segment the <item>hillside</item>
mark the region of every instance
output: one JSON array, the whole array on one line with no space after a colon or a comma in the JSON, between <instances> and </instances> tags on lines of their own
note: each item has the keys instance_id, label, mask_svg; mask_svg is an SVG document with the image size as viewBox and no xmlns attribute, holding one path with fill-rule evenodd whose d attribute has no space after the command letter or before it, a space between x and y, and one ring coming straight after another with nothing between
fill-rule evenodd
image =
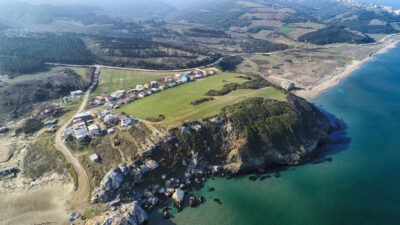
<instances>
[{"instance_id":1,"label":"hillside","mask_svg":"<svg viewBox=\"0 0 400 225\"><path fill-rule=\"evenodd\" d=\"M354 32L349 31L339 27L333 27L331 26L317 31L305 34L298 38L299 41L304 42L311 43L319 45L323 45L335 43L344 43L357 44L370 43L374 42L374 39L366 35L358 34Z\"/></svg>"},{"instance_id":2,"label":"hillside","mask_svg":"<svg viewBox=\"0 0 400 225\"><path fill-rule=\"evenodd\" d=\"M13 119L17 119L30 113L32 113L37 105L46 101L57 99L64 96L69 95L70 91L85 89L89 86L89 83L74 71L70 69L63 69L65 70L54 71L47 74L43 74L43 76L33 76L29 79L18 81L11 80L10 82L0 82L0 121L5 121Z\"/></svg>"}]
</instances>

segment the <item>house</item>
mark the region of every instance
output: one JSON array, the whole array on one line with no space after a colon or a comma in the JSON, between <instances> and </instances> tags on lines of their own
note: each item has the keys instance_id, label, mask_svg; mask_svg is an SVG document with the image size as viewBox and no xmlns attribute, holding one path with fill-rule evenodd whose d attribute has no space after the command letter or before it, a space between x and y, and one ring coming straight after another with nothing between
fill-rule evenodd
<instances>
[{"instance_id":1,"label":"house","mask_svg":"<svg viewBox=\"0 0 400 225\"><path fill-rule=\"evenodd\" d=\"M117 90L119 91L116 91L110 95L114 97L117 99L120 99L124 97L126 93L124 90Z\"/></svg>"},{"instance_id":2,"label":"house","mask_svg":"<svg viewBox=\"0 0 400 225\"><path fill-rule=\"evenodd\" d=\"M154 93L150 90L149 90L145 92L147 95L150 95Z\"/></svg>"},{"instance_id":3,"label":"house","mask_svg":"<svg viewBox=\"0 0 400 225\"><path fill-rule=\"evenodd\" d=\"M129 93L136 93L138 91L135 89L130 89Z\"/></svg>"},{"instance_id":4,"label":"house","mask_svg":"<svg viewBox=\"0 0 400 225\"><path fill-rule=\"evenodd\" d=\"M131 125L135 123L136 121L137 123L137 120L132 118L128 116L125 116L121 117L121 125L122 127L126 127Z\"/></svg>"},{"instance_id":5,"label":"house","mask_svg":"<svg viewBox=\"0 0 400 225\"><path fill-rule=\"evenodd\" d=\"M67 141L71 136L74 132L73 128L66 128L64 131L64 140Z\"/></svg>"},{"instance_id":6,"label":"house","mask_svg":"<svg viewBox=\"0 0 400 225\"><path fill-rule=\"evenodd\" d=\"M137 85L136 88L137 91L139 92L144 90L145 88L145 86L143 85Z\"/></svg>"},{"instance_id":7,"label":"house","mask_svg":"<svg viewBox=\"0 0 400 225\"><path fill-rule=\"evenodd\" d=\"M195 74L195 79L198 79L203 78L203 75L197 74L196 76Z\"/></svg>"},{"instance_id":8,"label":"house","mask_svg":"<svg viewBox=\"0 0 400 225\"><path fill-rule=\"evenodd\" d=\"M182 82L189 82L190 80L190 78L186 76L182 76L181 79Z\"/></svg>"},{"instance_id":9,"label":"house","mask_svg":"<svg viewBox=\"0 0 400 225\"><path fill-rule=\"evenodd\" d=\"M145 83L144 86L146 89L147 89L151 87L151 84L149 83Z\"/></svg>"},{"instance_id":10,"label":"house","mask_svg":"<svg viewBox=\"0 0 400 225\"><path fill-rule=\"evenodd\" d=\"M166 85L162 85L158 87L159 92L160 91L162 91L168 88L167 87Z\"/></svg>"},{"instance_id":11,"label":"house","mask_svg":"<svg viewBox=\"0 0 400 225\"><path fill-rule=\"evenodd\" d=\"M115 101L116 100L115 96L107 95L106 94L105 98L107 102Z\"/></svg>"},{"instance_id":12,"label":"house","mask_svg":"<svg viewBox=\"0 0 400 225\"><path fill-rule=\"evenodd\" d=\"M70 93L72 97L77 97L82 95L84 93L80 90L76 90L78 91L71 91Z\"/></svg>"},{"instance_id":13,"label":"house","mask_svg":"<svg viewBox=\"0 0 400 225\"><path fill-rule=\"evenodd\" d=\"M143 98L147 96L147 93L143 92L139 93L138 96L139 98Z\"/></svg>"},{"instance_id":14,"label":"house","mask_svg":"<svg viewBox=\"0 0 400 225\"><path fill-rule=\"evenodd\" d=\"M213 70L209 70L208 72L207 70L207 75L214 75L217 73Z\"/></svg>"},{"instance_id":15,"label":"house","mask_svg":"<svg viewBox=\"0 0 400 225\"><path fill-rule=\"evenodd\" d=\"M152 88L151 91L152 93L156 93L159 92L159 89L155 88Z\"/></svg>"},{"instance_id":16,"label":"house","mask_svg":"<svg viewBox=\"0 0 400 225\"><path fill-rule=\"evenodd\" d=\"M88 127L89 132L92 137L101 135L101 129L99 125L95 124Z\"/></svg>"},{"instance_id":17,"label":"house","mask_svg":"<svg viewBox=\"0 0 400 225\"><path fill-rule=\"evenodd\" d=\"M175 81L174 78L173 78L169 76L168 76L164 78L164 82L166 83L170 83Z\"/></svg>"},{"instance_id":18,"label":"house","mask_svg":"<svg viewBox=\"0 0 400 225\"><path fill-rule=\"evenodd\" d=\"M84 113L79 113L74 116L74 119L80 119L84 121L91 119L92 119L92 116L90 112L82 112Z\"/></svg>"},{"instance_id":19,"label":"house","mask_svg":"<svg viewBox=\"0 0 400 225\"><path fill-rule=\"evenodd\" d=\"M192 126L191 128L197 131L198 131L203 127L199 124Z\"/></svg>"},{"instance_id":20,"label":"house","mask_svg":"<svg viewBox=\"0 0 400 225\"><path fill-rule=\"evenodd\" d=\"M89 156L90 160L95 163L99 163L100 161L100 159L98 155L97 154L93 154Z\"/></svg>"},{"instance_id":21,"label":"house","mask_svg":"<svg viewBox=\"0 0 400 225\"><path fill-rule=\"evenodd\" d=\"M119 119L119 115L115 114L109 114L105 116L103 121L105 125L116 125L118 123Z\"/></svg>"},{"instance_id":22,"label":"house","mask_svg":"<svg viewBox=\"0 0 400 225\"><path fill-rule=\"evenodd\" d=\"M196 79L195 75L191 75L189 76L190 80L196 80Z\"/></svg>"},{"instance_id":23,"label":"house","mask_svg":"<svg viewBox=\"0 0 400 225\"><path fill-rule=\"evenodd\" d=\"M182 127L181 130L182 134L187 133L191 132L190 131L190 128L188 127Z\"/></svg>"},{"instance_id":24,"label":"house","mask_svg":"<svg viewBox=\"0 0 400 225\"><path fill-rule=\"evenodd\" d=\"M11 167L5 167L7 168L0 169L0 175L5 176L10 174L14 172L15 172L15 168Z\"/></svg>"},{"instance_id":25,"label":"house","mask_svg":"<svg viewBox=\"0 0 400 225\"><path fill-rule=\"evenodd\" d=\"M172 84L168 84L169 89L170 88L175 87L178 85L175 83L170 83Z\"/></svg>"},{"instance_id":26,"label":"house","mask_svg":"<svg viewBox=\"0 0 400 225\"><path fill-rule=\"evenodd\" d=\"M93 104L97 106L99 106L104 105L105 101L103 100L97 99L93 101Z\"/></svg>"},{"instance_id":27,"label":"house","mask_svg":"<svg viewBox=\"0 0 400 225\"><path fill-rule=\"evenodd\" d=\"M150 83L152 87L159 85L158 84L158 82L156 81L151 81Z\"/></svg>"},{"instance_id":28,"label":"house","mask_svg":"<svg viewBox=\"0 0 400 225\"><path fill-rule=\"evenodd\" d=\"M75 124L83 122L83 120L79 118L78 119L74 119L73 122L73 124Z\"/></svg>"},{"instance_id":29,"label":"house","mask_svg":"<svg viewBox=\"0 0 400 225\"><path fill-rule=\"evenodd\" d=\"M85 138L89 137L89 132L85 123L86 122L81 122L73 125L73 129L75 133L76 137L79 140L77 141L81 141L85 140Z\"/></svg>"}]
</instances>

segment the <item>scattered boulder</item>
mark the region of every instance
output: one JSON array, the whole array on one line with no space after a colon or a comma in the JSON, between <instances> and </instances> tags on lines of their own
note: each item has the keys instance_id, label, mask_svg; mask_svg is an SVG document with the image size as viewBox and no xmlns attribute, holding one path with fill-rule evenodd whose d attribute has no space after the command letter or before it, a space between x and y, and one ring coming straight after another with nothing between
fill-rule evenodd
<instances>
[{"instance_id":1,"label":"scattered boulder","mask_svg":"<svg viewBox=\"0 0 400 225\"><path fill-rule=\"evenodd\" d=\"M5 133L9 131L9 128L5 127L0 127L0 133Z\"/></svg>"},{"instance_id":2,"label":"scattered boulder","mask_svg":"<svg viewBox=\"0 0 400 225\"><path fill-rule=\"evenodd\" d=\"M182 205L184 198L184 191L182 189L178 188L178 190L177 188L172 196L172 198L176 206L180 209L182 208L183 204Z\"/></svg>"},{"instance_id":3,"label":"scattered boulder","mask_svg":"<svg viewBox=\"0 0 400 225\"><path fill-rule=\"evenodd\" d=\"M201 194L198 198L198 200L201 204L202 203L204 202L204 198Z\"/></svg>"},{"instance_id":4,"label":"scattered boulder","mask_svg":"<svg viewBox=\"0 0 400 225\"><path fill-rule=\"evenodd\" d=\"M163 214L163 218L166 219L168 219L170 216L168 210L164 210L162 214Z\"/></svg>"},{"instance_id":5,"label":"scattered boulder","mask_svg":"<svg viewBox=\"0 0 400 225\"><path fill-rule=\"evenodd\" d=\"M191 207L195 207L197 205L197 201L195 197L193 196L191 196L189 200L189 204Z\"/></svg>"}]
</instances>

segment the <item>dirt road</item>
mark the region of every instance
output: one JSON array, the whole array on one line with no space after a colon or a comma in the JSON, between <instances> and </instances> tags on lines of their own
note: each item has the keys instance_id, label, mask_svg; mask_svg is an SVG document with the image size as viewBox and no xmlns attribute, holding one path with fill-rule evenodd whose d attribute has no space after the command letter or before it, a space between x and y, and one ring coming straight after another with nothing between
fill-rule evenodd
<instances>
[{"instance_id":1,"label":"dirt road","mask_svg":"<svg viewBox=\"0 0 400 225\"><path fill-rule=\"evenodd\" d=\"M80 162L72 153L68 148L64 142L63 137L63 132L71 122L74 119L72 118L60 128L57 133L56 136L55 144L58 150L63 153L68 162L72 164L77 174L78 178L78 187L70 204L70 207L75 209L80 208L88 204L88 200L90 189L90 185L88 176L86 171ZM76 113L82 112L87 104L91 90L92 92L97 82L100 72L100 67L96 65L95 77L94 75L93 81L91 85L85 94L82 103Z\"/></svg>"}]
</instances>

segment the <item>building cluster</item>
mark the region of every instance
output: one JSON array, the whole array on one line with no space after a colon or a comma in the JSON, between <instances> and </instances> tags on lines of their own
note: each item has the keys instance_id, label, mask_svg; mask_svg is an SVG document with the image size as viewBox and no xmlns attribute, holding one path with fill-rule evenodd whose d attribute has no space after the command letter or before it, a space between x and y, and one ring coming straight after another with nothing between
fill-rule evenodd
<instances>
[{"instance_id":1,"label":"building cluster","mask_svg":"<svg viewBox=\"0 0 400 225\"><path fill-rule=\"evenodd\" d=\"M110 109L116 109L123 105L128 104L134 101L159 92L166 90L166 89L175 87L182 84L216 74L214 70L205 71L201 70L196 70L198 71L183 72L175 74L175 76L167 76L163 79L158 80L136 85L136 87L133 87L127 90L118 90L114 92L97 96L93 100L90 104L93 106L101 106L106 105Z\"/></svg>"},{"instance_id":2,"label":"building cluster","mask_svg":"<svg viewBox=\"0 0 400 225\"><path fill-rule=\"evenodd\" d=\"M108 111L104 111L98 114L93 115L89 112L85 112L75 115L73 119L72 126L65 129L64 132L64 139L67 140L74 136L77 140L81 142L94 137L100 136L104 133L102 127L108 128L107 133L112 135L114 132L114 127L119 125L123 128L137 123L138 120L129 116L125 115L121 115L112 113Z\"/></svg>"},{"instance_id":3,"label":"building cluster","mask_svg":"<svg viewBox=\"0 0 400 225\"><path fill-rule=\"evenodd\" d=\"M334 0L337 2L344 4L345 6L352 7L362 8L373 9L381 9L389 13L400 15L400 10L390 6L381 5L369 3L360 2L357 0Z\"/></svg>"}]
</instances>

